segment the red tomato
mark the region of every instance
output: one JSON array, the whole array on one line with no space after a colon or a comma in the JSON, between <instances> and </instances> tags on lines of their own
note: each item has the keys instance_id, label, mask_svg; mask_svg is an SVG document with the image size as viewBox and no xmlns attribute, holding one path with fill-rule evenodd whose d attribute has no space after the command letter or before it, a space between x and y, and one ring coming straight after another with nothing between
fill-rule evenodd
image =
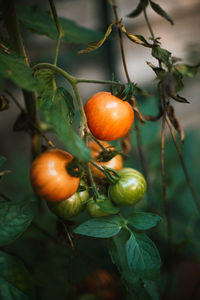
<instances>
[{"instance_id":1,"label":"red tomato","mask_svg":"<svg viewBox=\"0 0 200 300\"><path fill-rule=\"evenodd\" d=\"M124 136L128 132L132 125L134 118L134 111L129 103L124 101L108 92L99 92L91 97L86 103L84 108L87 119L89 129L96 138L107 141L112 141Z\"/></svg>"},{"instance_id":2,"label":"red tomato","mask_svg":"<svg viewBox=\"0 0 200 300\"><path fill-rule=\"evenodd\" d=\"M122 156L118 154L111 159L112 160L99 162L98 159L98 158L102 151L102 148L94 141L90 141L88 145L88 146L91 150L91 153L93 160L99 167L104 166L114 169L114 170L119 171L122 169L123 165L123 161ZM102 178L106 177L103 173L94 166L91 164L90 163L90 168L92 173L94 177ZM109 150L114 150L114 147L113 147L109 144L107 142L103 142L101 141L102 146L106 149Z\"/></svg>"},{"instance_id":3,"label":"red tomato","mask_svg":"<svg viewBox=\"0 0 200 300\"><path fill-rule=\"evenodd\" d=\"M68 153L64 151L57 149L52 149L46 151L36 158L32 164L30 172L30 177L32 186L36 194L44 198L45 200L55 202L61 201L66 199L73 195L77 191L79 184L80 178L71 176L67 171L66 166L72 161L73 157Z\"/></svg>"}]
</instances>

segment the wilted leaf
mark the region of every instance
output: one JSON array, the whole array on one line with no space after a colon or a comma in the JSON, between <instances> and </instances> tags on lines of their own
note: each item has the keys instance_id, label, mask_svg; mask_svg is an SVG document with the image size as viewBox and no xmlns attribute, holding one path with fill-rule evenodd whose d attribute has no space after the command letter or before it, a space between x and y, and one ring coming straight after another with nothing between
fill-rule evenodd
<instances>
[{"instance_id":1,"label":"wilted leaf","mask_svg":"<svg viewBox=\"0 0 200 300\"><path fill-rule=\"evenodd\" d=\"M116 216L107 216L109 217L104 217L91 219L79 225L74 231L75 233L88 236L102 238L108 238L118 234L122 227L121 221L120 217Z\"/></svg>"},{"instance_id":2,"label":"wilted leaf","mask_svg":"<svg viewBox=\"0 0 200 300\"><path fill-rule=\"evenodd\" d=\"M134 233L132 232L129 239L126 243L126 250L127 260L129 268L139 275L143 278L152 280L156 279L159 274L159 271L161 263L160 256L158 251L154 243L144 234Z\"/></svg>"},{"instance_id":3,"label":"wilted leaf","mask_svg":"<svg viewBox=\"0 0 200 300\"><path fill-rule=\"evenodd\" d=\"M171 23L172 26L174 23L173 21L165 11L156 3L150 0L150 4L153 10L158 14L164 18Z\"/></svg>"},{"instance_id":4,"label":"wilted leaf","mask_svg":"<svg viewBox=\"0 0 200 300\"><path fill-rule=\"evenodd\" d=\"M152 56L160 60L166 64L170 63L169 62L169 59L171 55L171 52L167 51L169 50L164 49L157 45L153 47L152 50Z\"/></svg>"},{"instance_id":5,"label":"wilted leaf","mask_svg":"<svg viewBox=\"0 0 200 300\"><path fill-rule=\"evenodd\" d=\"M83 54L88 53L97 49L102 46L102 45L106 40L108 38L112 31L112 28L113 24L110 24L103 38L96 42L93 42L89 43L88 47L86 49L82 50L79 51L78 54Z\"/></svg>"},{"instance_id":6,"label":"wilted leaf","mask_svg":"<svg viewBox=\"0 0 200 300\"><path fill-rule=\"evenodd\" d=\"M133 41L133 42L146 47L151 48L153 47L153 45L148 43L144 37L140 35L135 35L127 32L124 26L121 27L122 30L131 41Z\"/></svg>"},{"instance_id":7,"label":"wilted leaf","mask_svg":"<svg viewBox=\"0 0 200 300\"><path fill-rule=\"evenodd\" d=\"M130 18L136 17L141 14L148 4L148 0L140 0L139 4L138 5L131 13L126 16L128 17L132 17Z\"/></svg>"},{"instance_id":8,"label":"wilted leaf","mask_svg":"<svg viewBox=\"0 0 200 300\"><path fill-rule=\"evenodd\" d=\"M191 66L186 64L178 64L175 66L179 73L180 72L182 75L187 76L193 78L197 73L200 66L200 65L195 66Z\"/></svg>"},{"instance_id":9,"label":"wilted leaf","mask_svg":"<svg viewBox=\"0 0 200 300\"><path fill-rule=\"evenodd\" d=\"M58 36L58 32L54 21L50 14L37 8L32 8L27 5L26 6L22 6L18 8L18 16L23 25L34 32L39 34L46 35L52 39L56 40ZM92 40L99 39L103 36L101 33L79 26L75 22L70 20L66 18L60 17L59 20L61 24L64 34L61 41L78 44L87 43Z\"/></svg>"},{"instance_id":10,"label":"wilted leaf","mask_svg":"<svg viewBox=\"0 0 200 300\"><path fill-rule=\"evenodd\" d=\"M0 299L3 300L31 300L35 299L34 292L33 284L31 280L30 276L23 263L15 257L12 256L2 251L0 251Z\"/></svg>"},{"instance_id":11,"label":"wilted leaf","mask_svg":"<svg viewBox=\"0 0 200 300\"><path fill-rule=\"evenodd\" d=\"M151 228L157 225L163 219L159 216L151 213L138 212L136 212L132 214L128 217L128 223L134 227L140 230L146 230Z\"/></svg>"},{"instance_id":12,"label":"wilted leaf","mask_svg":"<svg viewBox=\"0 0 200 300\"><path fill-rule=\"evenodd\" d=\"M147 61L146 63L150 66L157 76L161 79L162 78L164 73L165 73L165 70L159 67L154 65L150 62Z\"/></svg>"},{"instance_id":13,"label":"wilted leaf","mask_svg":"<svg viewBox=\"0 0 200 300\"><path fill-rule=\"evenodd\" d=\"M25 65L24 58L19 56L13 52L9 54L4 53L1 49L0 51L0 73L2 77L7 78L11 80L15 83L22 88L26 90L31 91L35 90L37 85L36 79L32 76L32 71L29 67Z\"/></svg>"},{"instance_id":14,"label":"wilted leaf","mask_svg":"<svg viewBox=\"0 0 200 300\"><path fill-rule=\"evenodd\" d=\"M35 214L35 204L30 202L14 203L6 201L1 201L0 204L0 246L3 246L11 243L19 237L27 228L33 219L33 218Z\"/></svg>"},{"instance_id":15,"label":"wilted leaf","mask_svg":"<svg viewBox=\"0 0 200 300\"><path fill-rule=\"evenodd\" d=\"M191 103L185 98L184 98L177 94L171 94L171 96L175 101L183 103Z\"/></svg>"},{"instance_id":16,"label":"wilted leaf","mask_svg":"<svg viewBox=\"0 0 200 300\"><path fill-rule=\"evenodd\" d=\"M181 143L185 142L184 141L184 131L181 124L176 115L174 108L170 105L168 105L167 108L167 113L170 120L173 126L177 132L178 132Z\"/></svg>"}]
</instances>

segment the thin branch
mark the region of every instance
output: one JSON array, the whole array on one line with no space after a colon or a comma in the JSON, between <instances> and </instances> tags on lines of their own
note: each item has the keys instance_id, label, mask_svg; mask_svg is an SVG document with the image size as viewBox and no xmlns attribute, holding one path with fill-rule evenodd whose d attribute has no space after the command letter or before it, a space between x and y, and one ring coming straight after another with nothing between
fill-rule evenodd
<instances>
[{"instance_id":1,"label":"thin branch","mask_svg":"<svg viewBox=\"0 0 200 300\"><path fill-rule=\"evenodd\" d=\"M58 36L56 44L56 48L54 60L54 66L55 64L56 66L58 57L59 49L62 37L64 36L64 31L63 33L62 27L59 20L56 9L55 5L53 0L49 0L50 6L51 6L51 10L53 15L54 21L56 25L58 32Z\"/></svg>"},{"instance_id":2,"label":"thin branch","mask_svg":"<svg viewBox=\"0 0 200 300\"><path fill-rule=\"evenodd\" d=\"M106 151L105 147L101 144L101 142L97 139L90 133L88 135L96 142L103 151Z\"/></svg>"},{"instance_id":3,"label":"thin branch","mask_svg":"<svg viewBox=\"0 0 200 300\"><path fill-rule=\"evenodd\" d=\"M149 30L151 35L152 39L155 40L155 36L150 23L146 12L146 8L144 8L144 17Z\"/></svg>"},{"instance_id":4,"label":"thin branch","mask_svg":"<svg viewBox=\"0 0 200 300\"><path fill-rule=\"evenodd\" d=\"M177 150L179 157L183 170L183 171L185 175L186 181L189 187L195 203L196 205L197 210L200 212L200 204L199 200L195 191L191 180L186 166L184 161L181 149L176 138L176 137L173 126L168 116L166 114L166 120L170 130L171 135Z\"/></svg>"},{"instance_id":5,"label":"thin branch","mask_svg":"<svg viewBox=\"0 0 200 300\"><path fill-rule=\"evenodd\" d=\"M62 29L62 27L59 20L56 9L55 5L53 0L49 0L49 4L50 2L51 9L54 19L58 32L58 33L62 33L63 36L64 34L64 33Z\"/></svg>"},{"instance_id":6,"label":"thin branch","mask_svg":"<svg viewBox=\"0 0 200 300\"><path fill-rule=\"evenodd\" d=\"M77 83L87 83L102 84L106 84L120 86L124 86L124 83L117 82L117 81L101 80L93 80L87 79L77 78Z\"/></svg>"},{"instance_id":7,"label":"thin branch","mask_svg":"<svg viewBox=\"0 0 200 300\"><path fill-rule=\"evenodd\" d=\"M167 226L168 242L168 248L170 254L171 250L171 241L172 231L171 220L169 212L169 210L167 202L166 183L166 179L165 164L165 126L166 124L165 115L164 113L162 121L161 140L161 165L162 183L162 188L163 202L164 210L167 222Z\"/></svg>"},{"instance_id":8,"label":"thin branch","mask_svg":"<svg viewBox=\"0 0 200 300\"><path fill-rule=\"evenodd\" d=\"M143 116L145 120L153 122L158 121L163 115L163 111L161 107L159 107L159 111L157 115L156 116L144 115Z\"/></svg>"},{"instance_id":9,"label":"thin branch","mask_svg":"<svg viewBox=\"0 0 200 300\"><path fill-rule=\"evenodd\" d=\"M126 62L124 49L122 36L120 26L120 24L117 12L117 8L115 2L115 0L111 0L111 3L113 10L115 18L115 20L118 32L120 42L120 46L122 59L124 69L127 79L128 82L130 82L130 77L128 71ZM140 134L140 130L138 125L137 123L137 119L135 119L135 128L136 132L137 146L140 159L144 175L145 176L147 181L148 181L147 169L142 147L142 143Z\"/></svg>"},{"instance_id":10,"label":"thin branch","mask_svg":"<svg viewBox=\"0 0 200 300\"><path fill-rule=\"evenodd\" d=\"M89 177L93 192L94 192L95 199L99 197L99 193L97 189L96 184L93 177L89 164L88 162L87 167L87 169ZM96 167L96 164L93 164L91 161L90 163ZM101 170L99 167L98 169L101 171Z\"/></svg>"},{"instance_id":11,"label":"thin branch","mask_svg":"<svg viewBox=\"0 0 200 300\"><path fill-rule=\"evenodd\" d=\"M48 69L53 70L56 74L60 74L61 75L65 78L71 83L86 83L103 84L107 84L111 85L124 86L124 84L116 81L98 80L94 80L79 78L77 78L71 75L67 72L57 66L53 65L54 64L44 63L39 63L32 68L34 72L41 69Z\"/></svg>"},{"instance_id":12,"label":"thin branch","mask_svg":"<svg viewBox=\"0 0 200 300\"><path fill-rule=\"evenodd\" d=\"M120 47L122 59L124 69L126 76L126 77L129 83L131 81L129 75L127 66L125 56L123 41L120 27L120 24L117 12L117 8L115 2L115 0L112 0L111 3L113 11L115 17L115 21L117 28L119 38L120 42Z\"/></svg>"},{"instance_id":13,"label":"thin branch","mask_svg":"<svg viewBox=\"0 0 200 300\"><path fill-rule=\"evenodd\" d=\"M4 194L0 192L0 197L1 197L5 200L9 202L11 202L13 201Z\"/></svg>"}]
</instances>

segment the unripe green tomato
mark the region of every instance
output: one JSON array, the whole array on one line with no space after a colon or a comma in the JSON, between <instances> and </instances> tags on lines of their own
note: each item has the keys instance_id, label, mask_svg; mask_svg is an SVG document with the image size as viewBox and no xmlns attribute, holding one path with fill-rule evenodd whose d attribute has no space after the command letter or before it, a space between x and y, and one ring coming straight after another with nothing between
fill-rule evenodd
<instances>
[{"instance_id":1,"label":"unripe green tomato","mask_svg":"<svg viewBox=\"0 0 200 300\"><path fill-rule=\"evenodd\" d=\"M110 215L110 213L103 211L98 204L98 202L97 202L92 199L90 199L87 204L86 209L88 213L91 216L89 217L95 218L102 217Z\"/></svg>"},{"instance_id":2,"label":"unripe green tomato","mask_svg":"<svg viewBox=\"0 0 200 300\"><path fill-rule=\"evenodd\" d=\"M125 168L118 172L119 176L119 180L115 183L109 186L109 196L112 201L118 206L126 206L133 205L142 199L145 193L146 189L146 181L143 175L138 171L134 169L130 168Z\"/></svg>"},{"instance_id":3,"label":"unripe green tomato","mask_svg":"<svg viewBox=\"0 0 200 300\"><path fill-rule=\"evenodd\" d=\"M76 216L83 211L86 206L86 201L88 200L89 196L88 188L86 184L85 183L81 181L80 185L85 187L87 189L83 190L85 191L77 192L70 197L63 201L57 202L49 202L48 205L50 209L54 214L63 219L66 220L75 216Z\"/></svg>"}]
</instances>

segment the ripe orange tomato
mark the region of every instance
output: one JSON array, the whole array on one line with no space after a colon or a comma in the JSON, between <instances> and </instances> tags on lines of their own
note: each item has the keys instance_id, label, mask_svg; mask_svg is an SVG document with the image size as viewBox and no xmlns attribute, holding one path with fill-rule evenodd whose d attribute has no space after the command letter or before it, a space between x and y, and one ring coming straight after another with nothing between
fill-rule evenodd
<instances>
[{"instance_id":1,"label":"ripe orange tomato","mask_svg":"<svg viewBox=\"0 0 200 300\"><path fill-rule=\"evenodd\" d=\"M122 169L123 165L123 160L121 155L119 154L118 154L108 161L103 162L105 161L100 162L99 163L98 158L102 151L102 148L94 141L90 141L88 145L89 149L90 147L92 157L94 162L100 167L103 166L114 169L114 170L119 171ZM90 163L90 168L92 173L94 177L103 178L107 177L99 170L94 166L91 164ZM113 147L109 144L107 142L101 141L102 146L106 149L114 150L114 147Z\"/></svg>"},{"instance_id":2,"label":"ripe orange tomato","mask_svg":"<svg viewBox=\"0 0 200 300\"><path fill-rule=\"evenodd\" d=\"M61 201L66 199L73 195L77 191L79 184L80 178L71 176L67 171L66 166L72 161L73 157L68 153L64 151L57 149L52 149L46 151L40 155L33 161L30 172L30 177L32 186L36 194L44 198L45 200L55 202Z\"/></svg>"},{"instance_id":3,"label":"ripe orange tomato","mask_svg":"<svg viewBox=\"0 0 200 300\"><path fill-rule=\"evenodd\" d=\"M98 139L108 141L112 141L124 136L128 132L132 125L134 118L134 112L130 104L113 95L109 92L99 92L94 95L88 99L84 107L85 112L87 119L88 126L93 135Z\"/></svg>"}]
</instances>

